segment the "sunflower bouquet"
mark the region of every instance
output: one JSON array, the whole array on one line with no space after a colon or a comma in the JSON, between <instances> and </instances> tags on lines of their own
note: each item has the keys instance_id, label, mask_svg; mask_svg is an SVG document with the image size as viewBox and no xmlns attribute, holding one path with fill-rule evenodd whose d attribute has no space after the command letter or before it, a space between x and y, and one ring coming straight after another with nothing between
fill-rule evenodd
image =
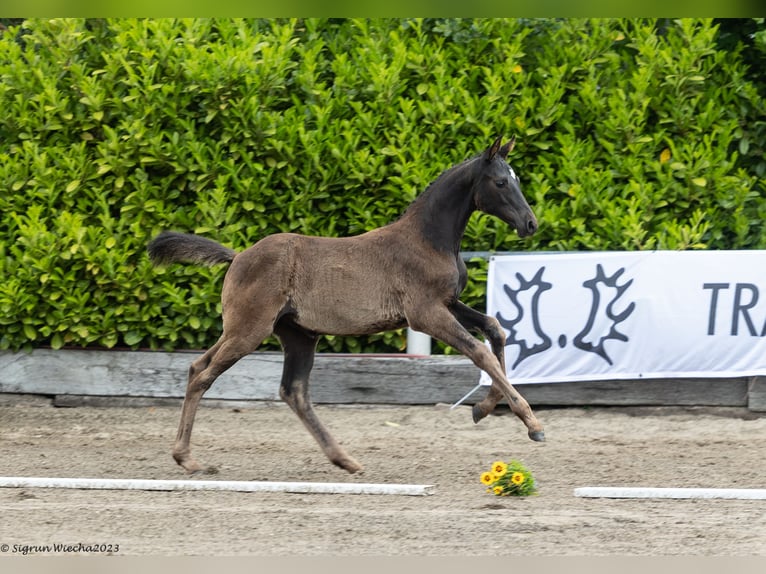
<instances>
[{"instance_id":1,"label":"sunflower bouquet","mask_svg":"<svg viewBox=\"0 0 766 574\"><path fill-rule=\"evenodd\" d=\"M498 496L528 496L536 493L535 481L530 471L520 462L512 459L510 462L497 461L492 464L490 470L481 474L481 482L487 486L487 492Z\"/></svg>"}]
</instances>

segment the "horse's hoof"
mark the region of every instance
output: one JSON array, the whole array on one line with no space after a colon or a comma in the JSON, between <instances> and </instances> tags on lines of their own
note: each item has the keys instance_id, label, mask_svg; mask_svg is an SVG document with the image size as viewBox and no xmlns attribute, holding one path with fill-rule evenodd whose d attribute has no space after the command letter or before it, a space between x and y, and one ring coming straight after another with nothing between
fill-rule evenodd
<instances>
[{"instance_id":1,"label":"horse's hoof","mask_svg":"<svg viewBox=\"0 0 766 574\"><path fill-rule=\"evenodd\" d=\"M487 415L479 405L475 404L472 408L472 413L473 423L477 423L487 416Z\"/></svg>"},{"instance_id":2,"label":"horse's hoof","mask_svg":"<svg viewBox=\"0 0 766 574\"><path fill-rule=\"evenodd\" d=\"M206 469L198 464L194 464L190 465L182 465L187 475L200 475L206 473Z\"/></svg>"},{"instance_id":3,"label":"horse's hoof","mask_svg":"<svg viewBox=\"0 0 766 574\"><path fill-rule=\"evenodd\" d=\"M206 470L200 464L196 460L188 458L187 459L175 458L176 462L186 471L186 473L191 475L200 473Z\"/></svg>"},{"instance_id":4,"label":"horse's hoof","mask_svg":"<svg viewBox=\"0 0 766 574\"><path fill-rule=\"evenodd\" d=\"M351 474L355 474L364 470L363 466L351 457L340 459L331 459L332 463Z\"/></svg>"},{"instance_id":5,"label":"horse's hoof","mask_svg":"<svg viewBox=\"0 0 766 574\"><path fill-rule=\"evenodd\" d=\"M540 430L542 431L529 431L528 435L531 440L539 442L545 442L545 436L544 431Z\"/></svg>"}]
</instances>

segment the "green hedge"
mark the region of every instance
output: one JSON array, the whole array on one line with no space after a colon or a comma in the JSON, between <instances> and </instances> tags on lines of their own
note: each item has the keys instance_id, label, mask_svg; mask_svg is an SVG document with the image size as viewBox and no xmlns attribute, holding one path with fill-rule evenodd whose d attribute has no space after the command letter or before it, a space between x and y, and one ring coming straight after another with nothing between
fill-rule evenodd
<instances>
[{"instance_id":1,"label":"green hedge","mask_svg":"<svg viewBox=\"0 0 766 574\"><path fill-rule=\"evenodd\" d=\"M219 293L224 270L182 266L152 269L144 251L149 238L164 228L199 233L241 250L268 234L284 231L340 236L360 233L392 221L442 170L484 148L497 133L519 137L511 161L540 220L540 232L525 241L493 217L476 215L470 220L463 245L465 250L759 249L766 246L764 184L764 100L745 63L741 41L721 47L718 25L710 20L286 20L54 19L27 21L0 34L0 349L76 346L175 348L206 348L221 334ZM404 347L401 331L361 338L323 338L321 351L396 351ZM486 264L475 260L464 300L482 308Z\"/></svg>"}]
</instances>

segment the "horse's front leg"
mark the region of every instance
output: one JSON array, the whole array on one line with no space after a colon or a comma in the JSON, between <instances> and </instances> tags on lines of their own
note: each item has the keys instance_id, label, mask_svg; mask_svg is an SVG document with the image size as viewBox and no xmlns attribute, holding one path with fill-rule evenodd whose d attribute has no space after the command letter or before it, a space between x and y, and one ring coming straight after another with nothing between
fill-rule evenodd
<instances>
[{"instance_id":1,"label":"horse's front leg","mask_svg":"<svg viewBox=\"0 0 766 574\"><path fill-rule=\"evenodd\" d=\"M475 310L458 300L450 309L457 320L469 331L476 331L484 335L490 343L493 353L500 363L502 370L506 374L504 349L505 345L505 334L498 321L494 318ZM489 390L484 399L473 406L472 413L473 419L476 424L493 411L503 396L503 392L493 380Z\"/></svg>"},{"instance_id":2,"label":"horse's front leg","mask_svg":"<svg viewBox=\"0 0 766 574\"><path fill-rule=\"evenodd\" d=\"M471 335L469 331L462 325L447 307L423 306L415 316L408 316L410 326L414 329L428 334L455 348L470 359L481 369L488 373L496 387L507 400L512 411L520 418L527 428L529 437L536 441L544 441L543 427L534 414L528 403L509 382L498 358L483 344Z\"/></svg>"}]
</instances>

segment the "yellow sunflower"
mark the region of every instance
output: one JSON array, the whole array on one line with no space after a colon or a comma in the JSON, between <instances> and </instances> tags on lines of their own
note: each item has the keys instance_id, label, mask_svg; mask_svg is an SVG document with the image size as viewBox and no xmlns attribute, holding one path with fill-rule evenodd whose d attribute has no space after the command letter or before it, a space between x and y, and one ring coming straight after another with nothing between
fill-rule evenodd
<instances>
[{"instance_id":1,"label":"yellow sunflower","mask_svg":"<svg viewBox=\"0 0 766 574\"><path fill-rule=\"evenodd\" d=\"M507 469L507 464L501 461L497 461L492 464L492 472L498 477L502 476L506 473Z\"/></svg>"},{"instance_id":2,"label":"yellow sunflower","mask_svg":"<svg viewBox=\"0 0 766 574\"><path fill-rule=\"evenodd\" d=\"M494 475L490 472L484 472L481 476L481 482L486 485L488 485L492 484L495 480Z\"/></svg>"},{"instance_id":3,"label":"yellow sunflower","mask_svg":"<svg viewBox=\"0 0 766 574\"><path fill-rule=\"evenodd\" d=\"M503 493L503 487L499 486L495 486L493 489L494 494L499 496L500 495Z\"/></svg>"},{"instance_id":4,"label":"yellow sunflower","mask_svg":"<svg viewBox=\"0 0 766 574\"><path fill-rule=\"evenodd\" d=\"M524 474L520 472L514 472L511 477L511 482L516 485L519 485L523 483L525 479Z\"/></svg>"}]
</instances>

